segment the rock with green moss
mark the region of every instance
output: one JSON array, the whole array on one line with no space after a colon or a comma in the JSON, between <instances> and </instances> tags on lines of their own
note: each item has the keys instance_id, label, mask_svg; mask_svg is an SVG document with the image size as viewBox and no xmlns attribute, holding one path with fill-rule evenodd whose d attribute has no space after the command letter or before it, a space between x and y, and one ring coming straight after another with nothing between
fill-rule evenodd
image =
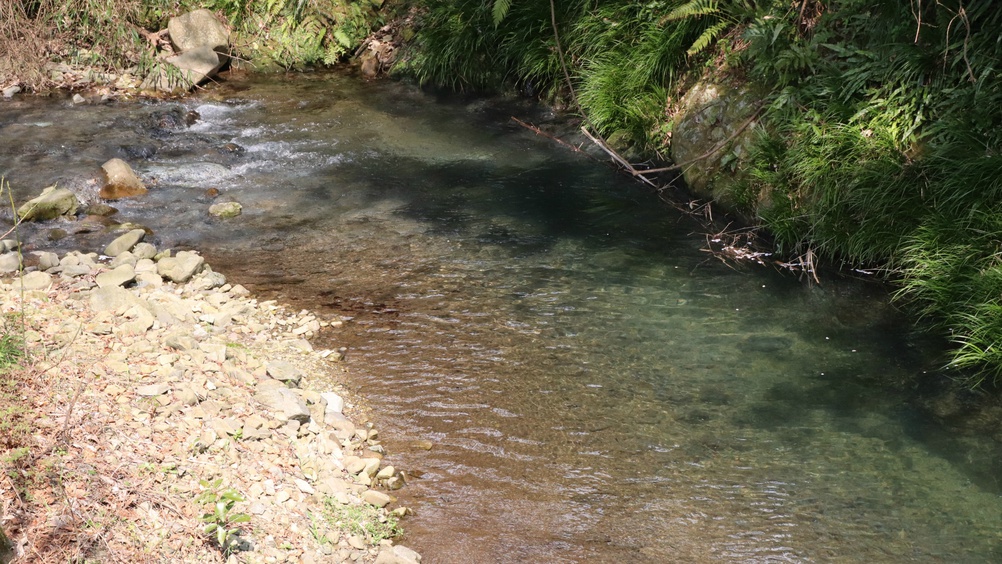
<instances>
[{"instance_id":1,"label":"rock with green moss","mask_svg":"<svg viewBox=\"0 0 1002 564\"><path fill-rule=\"evenodd\" d=\"M699 197L712 198L730 208L743 207L735 196L736 187L742 182L746 162L754 140L756 126L760 127L758 118L762 95L747 84L730 79L699 81L681 99L681 108L674 120L671 149L672 161L683 166L685 181L690 190Z\"/></svg>"},{"instance_id":2,"label":"rock with green moss","mask_svg":"<svg viewBox=\"0 0 1002 564\"><path fill-rule=\"evenodd\" d=\"M208 212L211 216L223 219L227 219L239 216L242 212L242 205L237 202L220 202L210 206Z\"/></svg>"},{"instance_id":3,"label":"rock with green moss","mask_svg":"<svg viewBox=\"0 0 1002 564\"><path fill-rule=\"evenodd\" d=\"M23 221L41 221L53 219L62 216L74 216L79 206L79 202L76 196L70 190L53 185L44 189L39 196L27 202L17 210L17 214Z\"/></svg>"}]
</instances>

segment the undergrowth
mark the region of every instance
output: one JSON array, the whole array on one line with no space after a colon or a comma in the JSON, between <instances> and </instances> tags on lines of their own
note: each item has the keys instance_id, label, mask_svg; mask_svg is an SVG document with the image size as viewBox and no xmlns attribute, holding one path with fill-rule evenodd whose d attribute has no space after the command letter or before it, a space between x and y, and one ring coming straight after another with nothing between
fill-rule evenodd
<instances>
[{"instance_id":1,"label":"undergrowth","mask_svg":"<svg viewBox=\"0 0 1002 564\"><path fill-rule=\"evenodd\" d=\"M345 60L368 34L383 23L383 0L270 0L263 2L244 0L13 0L0 2L0 85L20 84L36 90L54 86L67 86L60 74L59 64L88 71L89 84L109 84L125 73L141 78L159 72L163 58L174 54L161 31L165 29L170 18L196 9L207 8L223 17L232 29L233 54L240 60L248 61L260 70L302 68L309 65L333 64Z\"/></svg>"}]
</instances>

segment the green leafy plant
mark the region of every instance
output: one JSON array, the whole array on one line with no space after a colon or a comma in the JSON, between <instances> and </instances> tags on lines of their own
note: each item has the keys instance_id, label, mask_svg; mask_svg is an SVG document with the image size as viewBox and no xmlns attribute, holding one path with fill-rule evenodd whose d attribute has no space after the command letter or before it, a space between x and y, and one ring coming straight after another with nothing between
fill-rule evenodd
<instances>
[{"instance_id":1,"label":"green leafy plant","mask_svg":"<svg viewBox=\"0 0 1002 564\"><path fill-rule=\"evenodd\" d=\"M342 504L333 498L327 497L324 501L324 510L321 518L327 526L351 535L357 535L363 537L373 545L377 545L383 540L393 538L400 534L398 518L391 514L385 514L375 507L367 504ZM315 525L310 527L315 538L326 538L320 531L319 527Z\"/></svg>"},{"instance_id":2,"label":"green leafy plant","mask_svg":"<svg viewBox=\"0 0 1002 564\"><path fill-rule=\"evenodd\" d=\"M200 519L205 523L204 533L214 540L219 548L226 554L233 552L239 545L240 528L235 526L241 523L246 523L250 521L250 514L233 512L236 504L245 501L244 497L232 488L223 488L223 480L219 478L211 482L200 480L200 484L205 491L196 499L198 503L209 506L209 511L203 514Z\"/></svg>"}]
</instances>

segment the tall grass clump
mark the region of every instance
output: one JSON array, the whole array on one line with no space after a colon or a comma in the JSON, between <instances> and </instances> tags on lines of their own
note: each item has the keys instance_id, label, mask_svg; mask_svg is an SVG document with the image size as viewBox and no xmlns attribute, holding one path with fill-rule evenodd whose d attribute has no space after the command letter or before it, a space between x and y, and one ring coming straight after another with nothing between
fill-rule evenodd
<instances>
[{"instance_id":1,"label":"tall grass clump","mask_svg":"<svg viewBox=\"0 0 1002 564\"><path fill-rule=\"evenodd\" d=\"M642 3L623 0L539 2L520 1L486 2L479 0L424 0L420 32L397 71L415 76L421 83L467 91L514 90L562 105L573 105L569 87L577 91L581 111L601 135L618 137L624 145L636 145L646 150L660 149L658 128L664 121L668 94L688 63L687 51L708 25L698 18L669 19L668 14L686 3L675 0L658 0ZM567 85L563 64L567 66L572 85ZM560 50L566 55L561 63Z\"/></svg>"}]
</instances>

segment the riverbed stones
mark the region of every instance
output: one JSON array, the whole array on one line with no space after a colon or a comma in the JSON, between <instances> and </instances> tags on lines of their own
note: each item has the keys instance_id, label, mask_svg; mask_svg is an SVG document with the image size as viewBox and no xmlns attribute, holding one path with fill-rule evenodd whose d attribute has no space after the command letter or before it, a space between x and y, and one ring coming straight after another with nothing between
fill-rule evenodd
<instances>
[{"instance_id":1,"label":"riverbed stones","mask_svg":"<svg viewBox=\"0 0 1002 564\"><path fill-rule=\"evenodd\" d=\"M376 507L381 508L387 506L391 501L391 497L382 492L374 490L368 490L362 493L362 499L367 503Z\"/></svg>"},{"instance_id":2,"label":"riverbed stones","mask_svg":"<svg viewBox=\"0 0 1002 564\"><path fill-rule=\"evenodd\" d=\"M375 480L388 489L399 474L391 466L379 470L380 459L370 440L378 435L364 425L364 441L355 434L356 427L340 412L345 402L337 392L316 393L308 386L326 370L335 369L293 331L311 318L305 313L291 314L273 302L258 302L241 286L196 286L196 279L183 284L164 279L161 286L113 286L78 289L74 285L107 274L108 258L73 252L60 259L49 257L46 264L56 274L34 271L28 275L47 277L47 293L24 293L41 310L30 342L70 348L60 376L69 386L76 371L88 385L75 407L88 416L74 421L74 437L95 443L99 456L88 463L105 463L123 473L114 476L148 488L163 485L162 497L175 494L182 511L195 516L205 509L193 501L203 491L198 482L221 478L225 486L247 494L246 512L253 514L253 529L247 530L248 549L240 553L248 562L283 561L315 562L338 561L369 562L378 557L385 562L417 562L392 558L414 554L384 541L376 551L372 538L358 532L352 549L348 530L309 517L322 514L325 502L349 505L373 504L383 519L393 498L384 493L370 493L362 486ZM234 311L230 328L220 331L197 318L224 308ZM201 527L174 519L172 535L196 540L190 546L201 546ZM294 367L300 390L272 377L280 360ZM1 284L0 305L8 307L20 297L15 284ZM135 526L153 531L169 515L163 512L157 525L133 515ZM79 278L66 277L65 269L78 267L90 273ZM319 546L310 531L318 528L331 541ZM152 259L137 260L135 270L155 268ZM346 472L344 462L351 461L359 483ZM216 555L194 555L190 561L208 561ZM68 495L88 490L75 485ZM292 546L279 550L277 539ZM341 390L328 382L323 389Z\"/></svg>"},{"instance_id":3,"label":"riverbed stones","mask_svg":"<svg viewBox=\"0 0 1002 564\"><path fill-rule=\"evenodd\" d=\"M192 276L201 270L204 265L204 258L194 252L188 251L182 251L173 257L165 257L158 261L157 266L157 270L160 275L176 283L184 283L190 280Z\"/></svg>"},{"instance_id":4,"label":"riverbed stones","mask_svg":"<svg viewBox=\"0 0 1002 564\"><path fill-rule=\"evenodd\" d=\"M54 185L43 189L40 195L22 205L17 211L17 215L24 221L44 221L54 219L61 216L74 216L79 208L79 201L73 192L65 188L60 188Z\"/></svg>"},{"instance_id":5,"label":"riverbed stones","mask_svg":"<svg viewBox=\"0 0 1002 564\"><path fill-rule=\"evenodd\" d=\"M111 257L116 257L123 252L130 251L139 243L143 240L146 234L145 230L141 229L133 229L118 237L109 244L104 250L104 254Z\"/></svg>"},{"instance_id":6,"label":"riverbed stones","mask_svg":"<svg viewBox=\"0 0 1002 564\"><path fill-rule=\"evenodd\" d=\"M149 191L132 169L130 165L121 159L113 158L101 165L105 176L105 182L99 193L99 197L106 200L116 200L144 195Z\"/></svg>"}]
</instances>

